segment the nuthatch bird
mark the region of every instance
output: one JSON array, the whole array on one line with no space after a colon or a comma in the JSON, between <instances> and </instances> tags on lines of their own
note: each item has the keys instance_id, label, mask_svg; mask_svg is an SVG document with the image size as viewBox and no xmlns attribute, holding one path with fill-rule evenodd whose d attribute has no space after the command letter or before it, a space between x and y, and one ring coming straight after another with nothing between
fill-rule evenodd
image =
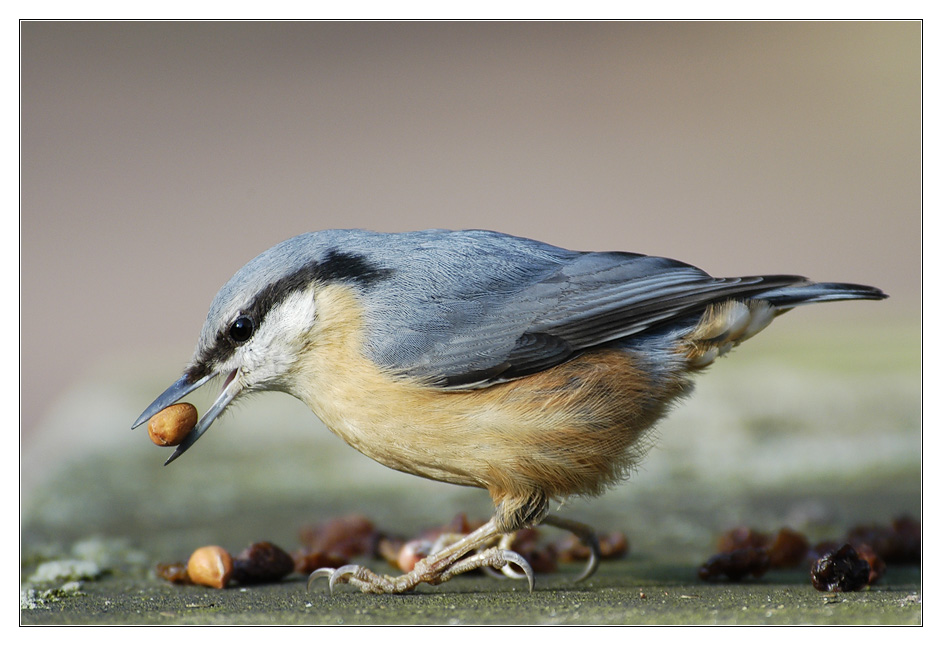
<instances>
[{"instance_id":1,"label":"nuthatch bird","mask_svg":"<svg viewBox=\"0 0 942 646\"><path fill-rule=\"evenodd\" d=\"M181 378L156 399L135 422L135 427L213 378L225 379L218 398L166 463L186 452L231 402L250 391L281 390L301 399L330 429L358 451L391 468L435 480L487 489L495 505L495 514L485 525L420 561L413 571L398 577L378 575L358 565L316 571L312 576L353 584L367 592L405 592L422 582L436 584L474 568L493 567L520 578L511 563L523 570L532 590L533 575L524 558L494 542L522 528L543 523L572 529L598 551L590 528L549 514L549 503L577 495L594 496L621 480L645 452L644 434L690 389L695 374L795 306L826 301L886 298L879 288L843 283L817 283L789 274L716 279L694 266L670 259L623 252L579 252L490 231L430 231L390 234L354 230L329 230L296 236L257 256L234 275L214 297L192 359ZM585 576L596 569L593 557Z\"/></svg>"}]
</instances>

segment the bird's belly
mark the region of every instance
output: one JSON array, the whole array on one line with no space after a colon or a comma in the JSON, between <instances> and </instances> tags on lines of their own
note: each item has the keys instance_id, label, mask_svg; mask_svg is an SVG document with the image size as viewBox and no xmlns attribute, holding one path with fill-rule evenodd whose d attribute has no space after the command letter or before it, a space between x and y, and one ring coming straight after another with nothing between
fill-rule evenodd
<instances>
[{"instance_id":1,"label":"bird's belly","mask_svg":"<svg viewBox=\"0 0 942 646\"><path fill-rule=\"evenodd\" d=\"M618 348L591 351L553 368L520 379L471 391L444 391L383 373L366 360L352 370L330 370L331 374L298 394L333 432L362 453L391 468L436 480L505 492L538 489L552 497L597 493L620 478L645 453L644 432L662 416L670 402L687 388L687 381L678 375L667 379L648 371L632 352Z\"/></svg>"},{"instance_id":2,"label":"bird's belly","mask_svg":"<svg viewBox=\"0 0 942 646\"><path fill-rule=\"evenodd\" d=\"M306 403L332 431L362 453L391 468L437 480L489 489L494 499L536 491L551 497L598 493L621 478L644 452L643 434L688 387L684 350L667 339L648 340L643 347L611 347L589 351L557 366L526 377L480 389L465 391L440 390L391 372L373 363L364 352L364 322L354 294L346 287L332 285L317 293L318 315L302 359L295 365L287 390Z\"/></svg>"}]
</instances>

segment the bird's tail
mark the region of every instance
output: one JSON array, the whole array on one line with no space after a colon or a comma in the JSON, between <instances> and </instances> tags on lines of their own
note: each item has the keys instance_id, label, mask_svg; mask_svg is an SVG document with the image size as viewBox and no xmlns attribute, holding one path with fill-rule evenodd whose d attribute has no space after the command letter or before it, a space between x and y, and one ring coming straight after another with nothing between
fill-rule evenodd
<instances>
[{"instance_id":1,"label":"bird's tail","mask_svg":"<svg viewBox=\"0 0 942 646\"><path fill-rule=\"evenodd\" d=\"M690 367L696 369L703 368L741 343L764 329L773 319L797 306L813 303L847 300L882 300L888 295L874 287L845 283L816 283L797 277L769 276L761 278L771 287L766 290L756 290L745 297L735 298L714 302L707 307L697 325L685 338L686 354Z\"/></svg>"},{"instance_id":2,"label":"bird's tail","mask_svg":"<svg viewBox=\"0 0 942 646\"><path fill-rule=\"evenodd\" d=\"M751 298L759 299L767 302L777 309L782 310L805 304L834 301L851 300L881 300L887 298L887 294L875 287L848 283L816 283L808 281L804 281L793 284L774 288L757 293Z\"/></svg>"}]
</instances>

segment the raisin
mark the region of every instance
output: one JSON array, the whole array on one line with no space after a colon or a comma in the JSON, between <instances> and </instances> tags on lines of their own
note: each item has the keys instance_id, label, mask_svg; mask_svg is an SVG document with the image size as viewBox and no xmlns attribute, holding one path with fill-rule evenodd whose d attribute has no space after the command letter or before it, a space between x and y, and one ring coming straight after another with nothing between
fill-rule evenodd
<instances>
[{"instance_id":1,"label":"raisin","mask_svg":"<svg viewBox=\"0 0 942 646\"><path fill-rule=\"evenodd\" d=\"M746 547L739 549L715 555L700 567L698 574L699 578L706 581L714 581L724 576L731 581L738 581L748 575L759 578L770 568L770 559L766 548Z\"/></svg>"},{"instance_id":2,"label":"raisin","mask_svg":"<svg viewBox=\"0 0 942 646\"><path fill-rule=\"evenodd\" d=\"M815 562L811 569L812 585L819 591L839 591L846 592L859 590L866 586L870 577L870 567L866 560L862 559L850 544L845 544L835 551L831 551Z\"/></svg>"},{"instance_id":3,"label":"raisin","mask_svg":"<svg viewBox=\"0 0 942 646\"><path fill-rule=\"evenodd\" d=\"M266 541L254 543L234 558L232 578L242 584L247 585L276 581L281 579L294 571L295 565L293 558L278 546Z\"/></svg>"}]
</instances>

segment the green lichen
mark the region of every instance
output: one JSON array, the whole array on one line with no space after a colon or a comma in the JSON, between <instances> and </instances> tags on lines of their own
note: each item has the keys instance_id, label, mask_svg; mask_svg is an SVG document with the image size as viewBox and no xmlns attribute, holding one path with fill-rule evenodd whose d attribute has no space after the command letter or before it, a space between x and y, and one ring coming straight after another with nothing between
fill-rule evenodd
<instances>
[{"instance_id":1,"label":"green lichen","mask_svg":"<svg viewBox=\"0 0 942 646\"><path fill-rule=\"evenodd\" d=\"M58 586L43 590L29 587L21 588L20 593L20 606L21 610L30 610L46 608L50 602L54 602L61 601L65 599L85 595L82 589L82 581L68 581Z\"/></svg>"}]
</instances>

